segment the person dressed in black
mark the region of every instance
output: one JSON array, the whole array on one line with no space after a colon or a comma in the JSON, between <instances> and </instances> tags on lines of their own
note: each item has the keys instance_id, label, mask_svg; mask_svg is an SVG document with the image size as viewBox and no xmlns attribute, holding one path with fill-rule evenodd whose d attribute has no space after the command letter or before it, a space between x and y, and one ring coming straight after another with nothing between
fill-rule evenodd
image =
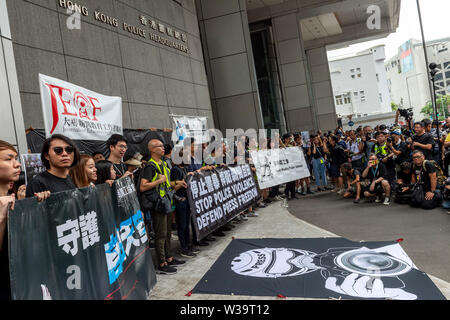
<instances>
[{"instance_id":1,"label":"person dressed in black","mask_svg":"<svg viewBox=\"0 0 450 320\"><path fill-rule=\"evenodd\" d=\"M329 140L329 155L330 163L329 172L330 176L333 181L335 187L335 191L340 191L343 187L343 179L341 171L341 166L347 162L347 156L345 150L339 143L338 145L339 139L337 136L332 135Z\"/></svg>"},{"instance_id":2,"label":"person dressed in black","mask_svg":"<svg viewBox=\"0 0 450 320\"><path fill-rule=\"evenodd\" d=\"M420 207L424 209L433 209L440 205L442 200L442 196L438 179L438 171L432 161L426 160L424 155L421 151L417 150L413 152L413 163L411 181L412 184L416 184L411 200L411 205L414 207Z\"/></svg>"},{"instance_id":3,"label":"person dressed in black","mask_svg":"<svg viewBox=\"0 0 450 320\"><path fill-rule=\"evenodd\" d=\"M394 153L394 159L396 166L397 172L402 163L406 161L411 163L411 153L409 149L407 144L403 140L402 142L401 136L402 134L400 129L396 129L391 132L391 140L387 141L387 146L390 152Z\"/></svg>"},{"instance_id":4,"label":"person dressed in black","mask_svg":"<svg viewBox=\"0 0 450 320\"><path fill-rule=\"evenodd\" d=\"M41 154L41 159L47 170L34 177L27 185L26 193L26 197L34 197L37 193L46 192L55 193L75 189L76 187L69 175L69 170L78 164L80 157L78 149L71 139L59 134L56 134L45 140Z\"/></svg>"},{"instance_id":5,"label":"person dressed in black","mask_svg":"<svg viewBox=\"0 0 450 320\"><path fill-rule=\"evenodd\" d=\"M426 133L425 126L423 122L416 122L414 125L415 134L412 137L411 150L413 151L418 150L422 152L426 160L432 160L433 158L434 138L430 133Z\"/></svg>"},{"instance_id":6,"label":"person dressed in black","mask_svg":"<svg viewBox=\"0 0 450 320\"><path fill-rule=\"evenodd\" d=\"M387 171L385 165L379 161L376 155L372 153L369 157L369 161L368 165L361 175L362 178L368 178L370 181L370 186L368 186L364 192L365 197L370 198L374 196L377 196L376 202L381 202L381 196L384 190L385 196L386 194L383 204L388 205L390 204L390 196L391 188L389 183L387 179Z\"/></svg>"},{"instance_id":7,"label":"person dressed in black","mask_svg":"<svg viewBox=\"0 0 450 320\"><path fill-rule=\"evenodd\" d=\"M360 202L361 192L361 174L359 170L353 168L351 163L347 162L343 164L342 168L346 171L347 181L347 188L343 196L345 198L349 198L353 196L355 196L354 203L356 204Z\"/></svg>"}]
</instances>

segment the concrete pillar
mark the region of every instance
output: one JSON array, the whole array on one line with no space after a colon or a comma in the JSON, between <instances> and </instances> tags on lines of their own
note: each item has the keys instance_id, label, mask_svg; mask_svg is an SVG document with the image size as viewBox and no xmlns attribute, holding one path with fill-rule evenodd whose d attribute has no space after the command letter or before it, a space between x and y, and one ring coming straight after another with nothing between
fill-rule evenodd
<instances>
[{"instance_id":1,"label":"concrete pillar","mask_svg":"<svg viewBox=\"0 0 450 320\"><path fill-rule=\"evenodd\" d=\"M337 117L334 102L333 92L331 82L329 68L326 47L320 47L315 49L307 50L307 58L308 68L310 72L313 95L313 102L315 114L317 121L317 126L323 131L334 130L337 126Z\"/></svg>"},{"instance_id":2,"label":"concrete pillar","mask_svg":"<svg viewBox=\"0 0 450 320\"><path fill-rule=\"evenodd\" d=\"M245 0L196 0L197 12L202 39L204 56L216 125L223 131L228 128L240 128L244 129L253 128L259 129L264 127L258 93L250 35L246 9Z\"/></svg>"},{"instance_id":3,"label":"concrete pillar","mask_svg":"<svg viewBox=\"0 0 450 320\"><path fill-rule=\"evenodd\" d=\"M288 128L290 132L313 130L316 128L313 110L312 88L308 80L309 76L308 67L301 37L300 26L297 17L297 13L292 13L275 17L272 21L275 42L282 90L284 98L284 106Z\"/></svg>"},{"instance_id":4,"label":"concrete pillar","mask_svg":"<svg viewBox=\"0 0 450 320\"><path fill-rule=\"evenodd\" d=\"M17 74L10 29L6 0L0 0L0 95L1 99L0 106L0 139L4 140L12 144L18 149L19 153L24 154L28 153L27 143L22 110Z\"/></svg>"}]
</instances>

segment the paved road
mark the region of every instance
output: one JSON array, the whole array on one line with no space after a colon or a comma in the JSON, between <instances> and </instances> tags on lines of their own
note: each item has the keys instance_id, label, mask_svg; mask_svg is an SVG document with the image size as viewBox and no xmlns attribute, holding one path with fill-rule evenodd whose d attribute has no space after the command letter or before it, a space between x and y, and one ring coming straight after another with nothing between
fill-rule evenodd
<instances>
[{"instance_id":1,"label":"paved road","mask_svg":"<svg viewBox=\"0 0 450 320\"><path fill-rule=\"evenodd\" d=\"M390 206L374 203L361 203L357 205L350 200L343 199L334 193L325 192L290 201L288 211L295 216L307 222L331 232L354 241L376 241L395 240L399 238L405 239L401 245L419 269L446 281L450 282L450 217L445 210L440 208L429 211L412 208L406 205L399 205L392 202Z\"/></svg>"}]
</instances>

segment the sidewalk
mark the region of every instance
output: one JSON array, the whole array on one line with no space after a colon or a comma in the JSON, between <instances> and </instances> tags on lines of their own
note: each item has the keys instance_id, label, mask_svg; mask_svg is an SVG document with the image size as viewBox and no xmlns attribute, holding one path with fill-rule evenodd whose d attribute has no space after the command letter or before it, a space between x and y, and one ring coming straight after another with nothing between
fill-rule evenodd
<instances>
[{"instance_id":1,"label":"sidewalk","mask_svg":"<svg viewBox=\"0 0 450 320\"><path fill-rule=\"evenodd\" d=\"M273 203L267 207L258 210L259 217L249 217L249 220L237 225L233 230L226 232L226 237L219 237L207 247L200 247L201 251L194 259L187 259L185 266L178 268L177 274L173 275L157 275L157 282L148 299L153 300L239 300L275 300L279 297L237 296L207 294L193 294L190 296L185 296L188 292L192 290L198 282L210 268L232 240L232 237L237 238L308 238L331 237L339 237L339 235L334 234L303 221L295 217L287 211L287 209L281 206L281 201ZM450 300L450 283L444 281L430 275L429 276L441 291L446 298ZM303 298L293 298L287 297L287 299L297 300L311 300ZM378 239L382 241L387 239Z\"/></svg>"}]
</instances>

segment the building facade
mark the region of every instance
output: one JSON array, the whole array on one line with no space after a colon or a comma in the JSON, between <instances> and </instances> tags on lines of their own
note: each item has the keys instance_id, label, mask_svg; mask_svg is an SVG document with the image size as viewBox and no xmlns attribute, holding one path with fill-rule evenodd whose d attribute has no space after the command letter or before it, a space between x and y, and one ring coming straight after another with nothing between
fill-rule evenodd
<instances>
[{"instance_id":1,"label":"building facade","mask_svg":"<svg viewBox=\"0 0 450 320\"><path fill-rule=\"evenodd\" d=\"M343 117L354 114L354 118L363 117L376 114L391 112L390 99L386 75L386 71L384 67L385 54L384 45L374 47L350 57L340 59L336 59L329 62L335 104L338 117Z\"/></svg>"},{"instance_id":2,"label":"building facade","mask_svg":"<svg viewBox=\"0 0 450 320\"><path fill-rule=\"evenodd\" d=\"M401 0L382 0L377 2L379 27L373 28L367 22L371 15L372 0L313 1L309 0L145 0L0 0L2 55L0 74L2 101L2 136L26 151L25 128L44 129L38 82L39 73L70 82L105 95L120 96L123 102L123 127L131 129L162 128L171 127L169 115L207 116L209 127L222 129L277 128L282 131L328 130L336 127L337 120L326 52L328 47L338 48L352 43L384 37L397 29Z\"/></svg>"},{"instance_id":3,"label":"building facade","mask_svg":"<svg viewBox=\"0 0 450 320\"><path fill-rule=\"evenodd\" d=\"M386 61L385 66L388 80L388 85L392 102L396 103L402 108L413 108L414 116L415 120L421 120L426 116L421 113L422 108L431 100L431 95L428 74L428 69L425 60L422 42L414 39L410 39L400 47L397 55ZM450 95L450 38L433 40L426 43L428 59L430 63L435 62L438 66L438 72L435 77L436 83L436 95ZM438 110L443 107L447 108L449 106L437 106Z\"/></svg>"}]
</instances>

